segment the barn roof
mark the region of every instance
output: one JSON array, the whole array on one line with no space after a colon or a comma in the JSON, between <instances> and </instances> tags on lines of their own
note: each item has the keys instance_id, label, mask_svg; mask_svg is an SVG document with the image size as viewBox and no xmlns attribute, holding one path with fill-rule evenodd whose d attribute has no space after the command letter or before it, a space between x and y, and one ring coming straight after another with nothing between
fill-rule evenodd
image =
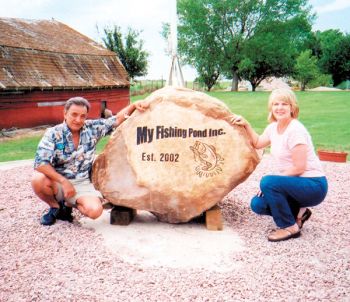
<instances>
[{"instance_id":1,"label":"barn roof","mask_svg":"<svg viewBox=\"0 0 350 302\"><path fill-rule=\"evenodd\" d=\"M126 71L114 52L108 50L92 40L60 22L53 20L30 20L10 18L0 18L0 90L27 89L56 89L79 88L124 87L129 85L128 76Z\"/></svg>"}]
</instances>

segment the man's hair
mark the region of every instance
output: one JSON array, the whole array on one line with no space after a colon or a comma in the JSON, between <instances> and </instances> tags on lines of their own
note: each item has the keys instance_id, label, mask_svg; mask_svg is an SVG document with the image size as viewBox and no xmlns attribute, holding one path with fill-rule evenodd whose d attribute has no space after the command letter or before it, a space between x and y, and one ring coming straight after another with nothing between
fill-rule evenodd
<instances>
[{"instance_id":1,"label":"man's hair","mask_svg":"<svg viewBox=\"0 0 350 302\"><path fill-rule=\"evenodd\" d=\"M65 104L64 110L67 112L72 105L83 106L87 108L87 112L89 112L91 106L90 105L90 104L85 98L81 97L74 97L69 99L68 99Z\"/></svg>"}]
</instances>

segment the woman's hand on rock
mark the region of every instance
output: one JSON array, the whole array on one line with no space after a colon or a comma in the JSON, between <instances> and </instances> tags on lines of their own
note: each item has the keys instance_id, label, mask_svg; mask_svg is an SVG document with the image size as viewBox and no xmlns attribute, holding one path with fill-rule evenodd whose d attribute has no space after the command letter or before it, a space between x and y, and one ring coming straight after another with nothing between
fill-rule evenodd
<instances>
[{"instance_id":1,"label":"woman's hand on rock","mask_svg":"<svg viewBox=\"0 0 350 302\"><path fill-rule=\"evenodd\" d=\"M233 114L234 115L229 116L229 118L228 119L230 124L233 125L243 126L243 127L247 126L248 123L242 116Z\"/></svg>"}]
</instances>

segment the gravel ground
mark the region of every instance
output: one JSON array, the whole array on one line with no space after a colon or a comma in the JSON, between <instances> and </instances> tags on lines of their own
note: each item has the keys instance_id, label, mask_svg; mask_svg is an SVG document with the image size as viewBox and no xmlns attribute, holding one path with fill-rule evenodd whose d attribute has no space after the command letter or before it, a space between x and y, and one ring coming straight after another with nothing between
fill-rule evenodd
<instances>
[{"instance_id":1,"label":"gravel ground","mask_svg":"<svg viewBox=\"0 0 350 302\"><path fill-rule=\"evenodd\" d=\"M192 269L161 267L144 267L123 262L117 253L111 253L103 243L102 236L91 230L81 226L78 213L74 212L76 218L73 224L60 221L51 227L44 227L39 224L39 218L47 207L35 197L29 183L32 170L30 166L18 167L0 172L0 301L203 301L350 301L350 230L349 223L350 203L350 163L343 164L323 162L329 181L329 193L324 203L314 208L312 218L305 224L300 238L278 243L269 243L265 237L274 226L272 219L268 217L257 216L249 210L249 199L257 190L259 180L271 164L269 157L264 155L264 159L248 180L233 190L221 203L226 224L236 232L245 243L246 249L232 254L232 262L238 263L230 272L215 272L205 269Z\"/></svg>"}]
</instances>

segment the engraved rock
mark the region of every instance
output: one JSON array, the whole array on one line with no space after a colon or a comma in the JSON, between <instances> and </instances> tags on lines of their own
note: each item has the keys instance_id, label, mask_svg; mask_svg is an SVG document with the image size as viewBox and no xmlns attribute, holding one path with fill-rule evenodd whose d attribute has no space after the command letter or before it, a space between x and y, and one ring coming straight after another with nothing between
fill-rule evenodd
<instances>
[{"instance_id":1,"label":"engraved rock","mask_svg":"<svg viewBox=\"0 0 350 302\"><path fill-rule=\"evenodd\" d=\"M258 155L251 145L243 128L238 126L231 126L225 119L232 114L225 104L219 100L202 93L183 88L166 87L152 93L146 100L150 102L150 108L144 112L135 111L130 118L120 125L113 133L103 152L98 156L94 164L92 174L92 180L95 186L109 202L118 205L152 212L162 221L173 223L186 222L199 215L216 204L237 185L245 180L254 170L259 161Z\"/></svg>"}]
</instances>

